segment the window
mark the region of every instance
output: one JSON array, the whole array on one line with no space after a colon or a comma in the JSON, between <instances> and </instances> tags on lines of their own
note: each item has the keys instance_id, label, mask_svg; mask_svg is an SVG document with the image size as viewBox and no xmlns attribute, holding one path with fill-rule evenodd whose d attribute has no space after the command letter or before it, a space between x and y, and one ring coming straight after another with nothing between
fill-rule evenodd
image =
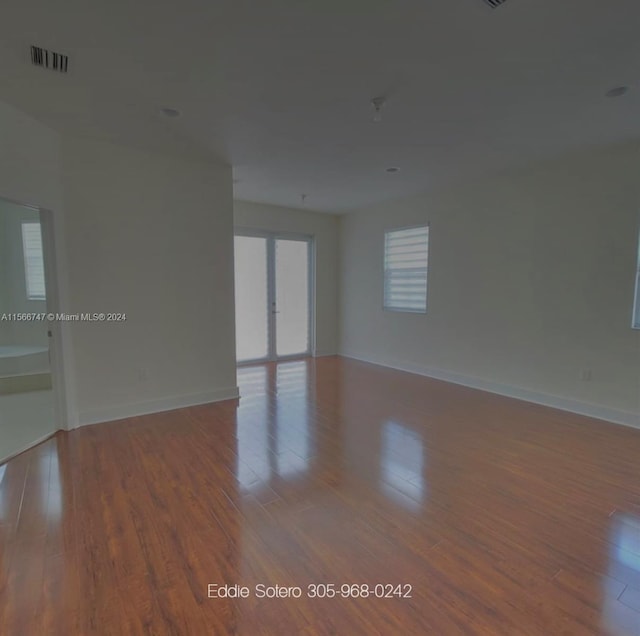
<instances>
[{"instance_id":1,"label":"window","mask_svg":"<svg viewBox=\"0 0 640 636\"><path fill-rule=\"evenodd\" d=\"M632 324L633 329L640 329L640 236L639 234L638 245L638 253L636 273L635 284L635 291Z\"/></svg>"},{"instance_id":2,"label":"window","mask_svg":"<svg viewBox=\"0 0 640 636\"><path fill-rule=\"evenodd\" d=\"M385 231L384 260L384 308L395 311L426 313L427 295L427 277L429 226L423 226Z\"/></svg>"},{"instance_id":3,"label":"window","mask_svg":"<svg viewBox=\"0 0 640 636\"><path fill-rule=\"evenodd\" d=\"M25 277L27 296L28 300L45 300L45 284L43 254L41 232L41 227L39 222L23 222L22 227L23 251L24 259Z\"/></svg>"}]
</instances>

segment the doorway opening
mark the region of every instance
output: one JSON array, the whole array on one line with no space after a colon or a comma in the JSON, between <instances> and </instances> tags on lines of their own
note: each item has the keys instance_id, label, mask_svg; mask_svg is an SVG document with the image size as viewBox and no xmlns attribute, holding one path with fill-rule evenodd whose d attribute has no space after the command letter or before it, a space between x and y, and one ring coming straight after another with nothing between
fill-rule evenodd
<instances>
[{"instance_id":1,"label":"doorway opening","mask_svg":"<svg viewBox=\"0 0 640 636\"><path fill-rule=\"evenodd\" d=\"M59 427L60 404L56 353L53 349L51 314L57 308L51 215L48 211L0 198L0 463L52 435Z\"/></svg>"},{"instance_id":2,"label":"doorway opening","mask_svg":"<svg viewBox=\"0 0 640 636\"><path fill-rule=\"evenodd\" d=\"M313 240L311 236L273 233L245 230L235 232L236 356L238 364L242 364L298 358L311 355L313 346Z\"/></svg>"}]
</instances>

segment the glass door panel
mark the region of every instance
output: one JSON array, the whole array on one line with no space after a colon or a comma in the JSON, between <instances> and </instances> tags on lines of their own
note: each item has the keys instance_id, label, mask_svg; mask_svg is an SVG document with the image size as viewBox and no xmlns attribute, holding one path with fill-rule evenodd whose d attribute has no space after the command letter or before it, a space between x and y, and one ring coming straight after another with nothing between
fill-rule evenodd
<instances>
[{"instance_id":1,"label":"glass door panel","mask_svg":"<svg viewBox=\"0 0 640 636\"><path fill-rule=\"evenodd\" d=\"M269 309L267 245L267 238L236 235L235 240L235 293L236 315L236 356L238 362L253 360L267 359L270 353L269 340Z\"/></svg>"},{"instance_id":2,"label":"glass door panel","mask_svg":"<svg viewBox=\"0 0 640 636\"><path fill-rule=\"evenodd\" d=\"M278 357L309 353L310 299L309 278L309 240L302 240L275 238L275 333L276 355Z\"/></svg>"},{"instance_id":3,"label":"glass door panel","mask_svg":"<svg viewBox=\"0 0 640 636\"><path fill-rule=\"evenodd\" d=\"M286 237L249 231L245 234L236 234L235 239L236 354L237 363L256 362L311 354L311 332L311 237Z\"/></svg>"}]
</instances>

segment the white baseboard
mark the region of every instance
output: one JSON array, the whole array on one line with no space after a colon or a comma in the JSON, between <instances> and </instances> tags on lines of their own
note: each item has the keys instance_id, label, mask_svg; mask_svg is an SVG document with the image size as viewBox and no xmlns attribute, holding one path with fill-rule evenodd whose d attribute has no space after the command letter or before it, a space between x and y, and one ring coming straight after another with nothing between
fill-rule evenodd
<instances>
[{"instance_id":1,"label":"white baseboard","mask_svg":"<svg viewBox=\"0 0 640 636\"><path fill-rule=\"evenodd\" d=\"M339 355L361 361L469 387L562 410L635 428L640 428L640 414L563 397L534 391L520 387L503 384L446 370L432 368L419 364L384 360L373 356L350 352L344 352Z\"/></svg>"},{"instance_id":2,"label":"white baseboard","mask_svg":"<svg viewBox=\"0 0 640 636\"><path fill-rule=\"evenodd\" d=\"M79 413L79 426L83 426L155 413L226 400L239 398L239 390L237 386L232 388L219 389L198 393L175 396L155 400L111 406L88 410Z\"/></svg>"},{"instance_id":3,"label":"white baseboard","mask_svg":"<svg viewBox=\"0 0 640 636\"><path fill-rule=\"evenodd\" d=\"M44 435L13 452L7 456L0 458L0 465L7 463L9 461L15 457L46 441L55 435L59 430L55 430Z\"/></svg>"},{"instance_id":4,"label":"white baseboard","mask_svg":"<svg viewBox=\"0 0 640 636\"><path fill-rule=\"evenodd\" d=\"M314 352L312 358L326 357L339 355L335 352Z\"/></svg>"}]
</instances>

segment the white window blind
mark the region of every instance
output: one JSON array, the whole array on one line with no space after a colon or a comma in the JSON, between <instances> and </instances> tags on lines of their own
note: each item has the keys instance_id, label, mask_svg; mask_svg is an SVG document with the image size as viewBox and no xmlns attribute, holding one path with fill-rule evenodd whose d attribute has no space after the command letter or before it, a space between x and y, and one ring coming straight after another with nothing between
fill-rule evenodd
<instances>
[{"instance_id":1,"label":"white window blind","mask_svg":"<svg viewBox=\"0 0 640 636\"><path fill-rule=\"evenodd\" d=\"M27 296L28 300L44 300L46 295L45 288L44 268L41 231L41 227L39 222L24 222L22 226L23 251L25 270L25 277Z\"/></svg>"},{"instance_id":2,"label":"white window blind","mask_svg":"<svg viewBox=\"0 0 640 636\"><path fill-rule=\"evenodd\" d=\"M384 262L384 308L396 311L426 313L429 227L427 225L410 228L385 231Z\"/></svg>"},{"instance_id":3,"label":"white window blind","mask_svg":"<svg viewBox=\"0 0 640 636\"><path fill-rule=\"evenodd\" d=\"M633 329L640 329L640 236L639 234L638 245L638 255L636 272L635 285L635 291L633 311L632 324Z\"/></svg>"}]
</instances>

